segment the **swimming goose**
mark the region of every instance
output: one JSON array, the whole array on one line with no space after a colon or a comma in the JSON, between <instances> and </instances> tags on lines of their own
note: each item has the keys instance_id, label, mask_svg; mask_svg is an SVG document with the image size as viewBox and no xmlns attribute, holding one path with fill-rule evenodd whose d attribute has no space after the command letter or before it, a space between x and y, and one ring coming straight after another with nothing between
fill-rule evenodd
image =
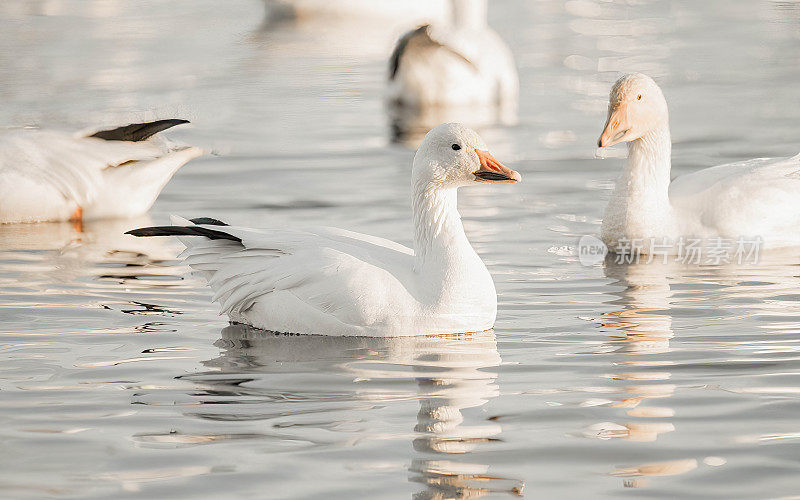
<instances>
[{"instance_id":1,"label":"swimming goose","mask_svg":"<svg viewBox=\"0 0 800 500\"><path fill-rule=\"evenodd\" d=\"M511 51L498 34L487 25L487 0L452 0L452 26L425 25L409 32L399 39L390 59L388 99L390 103L409 107L479 105L516 106L519 85L517 72Z\"/></svg>"},{"instance_id":2,"label":"swimming goose","mask_svg":"<svg viewBox=\"0 0 800 500\"><path fill-rule=\"evenodd\" d=\"M83 134L74 135L56 131L29 129L9 130L0 135L0 223L79 220L131 217L145 213L151 206L162 189L176 171L188 161L202 154L202 150L195 147L176 147L150 137L159 132L187 121L171 119L128 125L87 135Z\"/></svg>"},{"instance_id":3,"label":"swimming goose","mask_svg":"<svg viewBox=\"0 0 800 500\"><path fill-rule=\"evenodd\" d=\"M611 251L629 248L632 241L637 240L644 243L641 253L652 253L654 248L651 242L672 247L670 253L679 253L680 241L699 240L704 247L716 245L721 237L727 246L729 242L762 240L761 249L796 246L800 244L800 157L772 159L760 158L708 168L670 180L671 148L667 103L658 85L648 76L635 73L621 77L614 85L610 93L607 123L598 141L598 146L607 147L624 141L628 143L628 158L605 212L601 230L602 238Z\"/></svg>"},{"instance_id":4,"label":"swimming goose","mask_svg":"<svg viewBox=\"0 0 800 500\"><path fill-rule=\"evenodd\" d=\"M499 182L512 183L521 180L518 173L502 165L489 154L484 143L476 133L460 124L443 124L430 131L414 157L412 170L414 245L412 249L385 239L335 228L261 230L229 226L213 219L173 220L174 226L143 228L128 232L136 236L178 235L187 247L184 254L187 264L204 275L215 292L213 298L232 321L282 333L383 337L472 332L492 329L496 314L496 292L491 276L465 236L457 206L457 189L464 186Z\"/></svg>"}]
</instances>

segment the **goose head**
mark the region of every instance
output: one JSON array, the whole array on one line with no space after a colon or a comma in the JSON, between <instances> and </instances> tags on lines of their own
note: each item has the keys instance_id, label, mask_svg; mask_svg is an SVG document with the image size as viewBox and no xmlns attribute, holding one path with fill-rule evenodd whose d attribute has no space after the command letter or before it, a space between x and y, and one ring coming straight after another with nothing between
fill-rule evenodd
<instances>
[{"instance_id":1,"label":"goose head","mask_svg":"<svg viewBox=\"0 0 800 500\"><path fill-rule=\"evenodd\" d=\"M459 123L447 123L435 127L427 133L415 156L412 174L415 184L422 183L440 188L456 188L481 183L514 183L522 180L519 173L503 165L490 154L484 142L476 132Z\"/></svg>"},{"instance_id":2,"label":"goose head","mask_svg":"<svg viewBox=\"0 0 800 500\"><path fill-rule=\"evenodd\" d=\"M638 139L654 129L666 125L668 121L668 114L667 103L659 86L648 76L638 73L622 76L613 86L610 92L607 122L598 142L599 147L611 146L620 142L629 142Z\"/></svg>"}]
</instances>

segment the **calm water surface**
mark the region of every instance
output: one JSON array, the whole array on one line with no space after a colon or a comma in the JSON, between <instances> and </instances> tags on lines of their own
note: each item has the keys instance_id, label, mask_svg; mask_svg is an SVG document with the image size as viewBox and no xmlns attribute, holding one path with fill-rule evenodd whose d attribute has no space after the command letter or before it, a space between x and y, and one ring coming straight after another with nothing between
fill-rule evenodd
<instances>
[{"instance_id":1,"label":"calm water surface","mask_svg":"<svg viewBox=\"0 0 800 500\"><path fill-rule=\"evenodd\" d=\"M87 224L80 234L69 223L0 227L0 443L0 495L10 498L67 497L464 498L473 496L548 498L638 497L781 498L800 492L800 256L773 256L751 266L605 263L582 267L573 250L580 235L595 233L624 149L616 148L597 159L594 144L604 124L607 90L620 71L643 70L659 80L671 105L675 174L747 157L795 155L800 146L800 4L793 1L491 1L491 23L509 42L520 66L522 93L518 123L481 129L496 156L524 174L525 183L462 190L461 207L468 235L496 278L500 307L495 332L442 338L356 339L280 336L232 325L218 315L207 288L175 259L181 245L165 239L136 240L121 233L142 224L167 222L169 214L208 216L248 225L338 225L410 243L409 173L412 149L390 142L390 122L380 100L394 29L381 24L276 26L264 23L264 5L256 0L144 2L113 0L5 0L0 7L0 124L74 128L176 116L191 119L194 125L171 131L170 137L214 151L181 170L143 220Z\"/></svg>"}]
</instances>

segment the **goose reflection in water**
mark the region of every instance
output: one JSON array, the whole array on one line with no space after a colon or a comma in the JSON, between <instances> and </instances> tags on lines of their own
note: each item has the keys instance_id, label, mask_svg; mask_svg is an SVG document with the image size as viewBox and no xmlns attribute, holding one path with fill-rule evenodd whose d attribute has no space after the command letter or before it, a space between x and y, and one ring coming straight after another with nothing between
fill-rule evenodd
<instances>
[{"instance_id":1,"label":"goose reflection in water","mask_svg":"<svg viewBox=\"0 0 800 500\"><path fill-rule=\"evenodd\" d=\"M273 420L272 429L280 429L284 440L308 441L321 434L319 429L338 431L351 436L331 442L330 433L325 433L327 444L356 444L375 439L407 439L411 436L413 455L410 460L404 457L411 482L423 484L425 489L414 494L413 498L471 498L494 492L521 494L522 481L498 476L489 463L481 463L481 448L498 439L502 429L498 423L463 415L462 410L479 408L499 395L496 368L500 363L494 332L443 336L391 338L338 337L284 335L255 329L244 325L232 325L222 330L222 337L216 344L223 349L220 356L204 363L211 371L182 377L198 384L205 408L200 418L216 420ZM384 422L371 420L379 407L410 400L420 401L415 423L401 429L380 430ZM221 396L250 398L248 405L221 404L210 413L207 409ZM317 383L309 384L309 376L323 377Z\"/></svg>"},{"instance_id":2,"label":"goose reflection in water","mask_svg":"<svg viewBox=\"0 0 800 500\"><path fill-rule=\"evenodd\" d=\"M605 265L605 276L616 280L625 288L614 302L622 308L607 314L600 325L617 331L611 342L603 347L608 354L625 356L614 361L615 372L604 376L626 384L621 388L622 396L609 405L623 409L628 418L645 419L621 423L601 422L584 429L584 436L607 440L614 439L643 442L656 441L661 434L672 432L676 429L669 420L674 414L673 409L665 406L650 405L650 400L661 400L674 396L675 386L666 382L672 377L668 369L672 362L664 356L670 352L670 341L673 337L672 318L669 312L672 293L669 284L669 275L675 272L676 265L662 262L618 264L612 256L607 258ZM644 487L643 477L650 476L683 474L697 467L695 458L615 468L611 475L625 477L625 485L631 487Z\"/></svg>"},{"instance_id":3,"label":"goose reflection in water","mask_svg":"<svg viewBox=\"0 0 800 500\"><path fill-rule=\"evenodd\" d=\"M171 266L178 246L174 242L150 240L146 241L124 234L127 230L152 222L147 215L131 219L89 221L79 224L63 222L28 224L0 224L0 272L10 277L15 277L16 283L38 291L56 284L69 284L91 275L97 283L86 283L82 290L85 294L94 291L103 283L110 285L142 279L142 283L153 285L180 280L178 266ZM161 276L148 275L143 267L155 264L165 274ZM150 282L147 278L159 278Z\"/></svg>"},{"instance_id":4,"label":"goose reflection in water","mask_svg":"<svg viewBox=\"0 0 800 500\"><path fill-rule=\"evenodd\" d=\"M735 357L724 355L708 360L708 352L695 363L707 363L709 368L742 360L747 363L753 359L760 360L763 349L793 349L795 340L791 335L786 346L777 347L788 325L796 326L797 254L793 251L760 254L757 264L722 263L713 265L697 265L661 261L618 264L612 255L605 260L605 274L623 287L613 302L618 310L604 315L599 325L612 336L595 354L611 357L611 370L601 375L611 386L600 388L598 392L617 395L604 400L592 400L591 404L620 409L626 417L626 422L600 422L583 429L580 435L605 441L656 442L664 434L681 432L674 423L675 410L666 403L683 384L671 381L683 375L678 369L686 366L687 348L676 354L670 344L676 339L672 310L678 305L684 317L691 306L696 318L705 315L708 322L737 321L744 317L760 317L762 331L752 339L733 342L722 336L713 346L716 352L736 352ZM699 467L698 459L678 455L667 447L663 461L650 461L643 463L614 464L610 475L624 478L625 487L646 487L646 479L657 476L672 476L687 473ZM713 466L725 463L724 457L703 457L702 464ZM694 321L693 329L702 329L703 321ZM679 292L670 287L671 281L680 284ZM705 309L702 304L712 300L713 308ZM639 449L634 443L630 450Z\"/></svg>"},{"instance_id":5,"label":"goose reflection in water","mask_svg":"<svg viewBox=\"0 0 800 500\"><path fill-rule=\"evenodd\" d=\"M517 111L515 106L474 105L466 106L436 106L414 107L386 104L386 109L389 120L390 130L390 140L394 143L400 144L415 150L419 145L427 132L438 124L452 122L460 122L477 129L508 126L516 125L517 119Z\"/></svg>"}]
</instances>

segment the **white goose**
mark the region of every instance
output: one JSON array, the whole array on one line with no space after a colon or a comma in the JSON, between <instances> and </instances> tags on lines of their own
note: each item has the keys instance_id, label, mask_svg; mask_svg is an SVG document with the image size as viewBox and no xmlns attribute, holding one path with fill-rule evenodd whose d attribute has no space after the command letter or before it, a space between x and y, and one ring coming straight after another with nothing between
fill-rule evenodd
<instances>
[{"instance_id":1,"label":"white goose","mask_svg":"<svg viewBox=\"0 0 800 500\"><path fill-rule=\"evenodd\" d=\"M512 52L498 34L487 25L487 0L452 0L452 25L425 25L406 34L398 41L390 60L388 99L391 104L414 107L484 105L517 106L519 83Z\"/></svg>"},{"instance_id":2,"label":"white goose","mask_svg":"<svg viewBox=\"0 0 800 500\"><path fill-rule=\"evenodd\" d=\"M9 130L0 135L0 223L18 223L132 217L145 213L152 205L162 189L176 171L188 161L202 154L202 150L195 147L176 147L150 137L158 132L188 121L172 119L131 125L97 132L91 135L74 135L56 131L24 129Z\"/></svg>"},{"instance_id":3,"label":"white goose","mask_svg":"<svg viewBox=\"0 0 800 500\"><path fill-rule=\"evenodd\" d=\"M670 180L671 148L667 104L660 88L652 79L642 74L635 73L621 77L611 89L607 123L598 143L601 148L628 141L628 158L605 212L601 232L602 238L610 250L627 248L634 239L643 243L642 253L653 252L652 243L672 245L672 253L677 252L681 241L701 240L703 246L714 245L719 237L731 241L762 239L761 249L800 246L800 155L790 158L768 159L762 158L708 168Z\"/></svg>"},{"instance_id":4,"label":"white goose","mask_svg":"<svg viewBox=\"0 0 800 500\"><path fill-rule=\"evenodd\" d=\"M443 124L429 132L415 156L412 170L414 241L413 249L385 239L334 228L260 230L229 226L211 219L178 220L179 225L137 229L129 233L138 236L201 236L197 238L181 238L187 246L185 262L205 275L223 312L233 321L277 332L307 334L386 337L483 331L492 328L496 314L496 292L490 274L467 240L457 208L457 188L479 183L520 181L520 175L493 159L477 133L459 124Z\"/></svg>"}]
</instances>

